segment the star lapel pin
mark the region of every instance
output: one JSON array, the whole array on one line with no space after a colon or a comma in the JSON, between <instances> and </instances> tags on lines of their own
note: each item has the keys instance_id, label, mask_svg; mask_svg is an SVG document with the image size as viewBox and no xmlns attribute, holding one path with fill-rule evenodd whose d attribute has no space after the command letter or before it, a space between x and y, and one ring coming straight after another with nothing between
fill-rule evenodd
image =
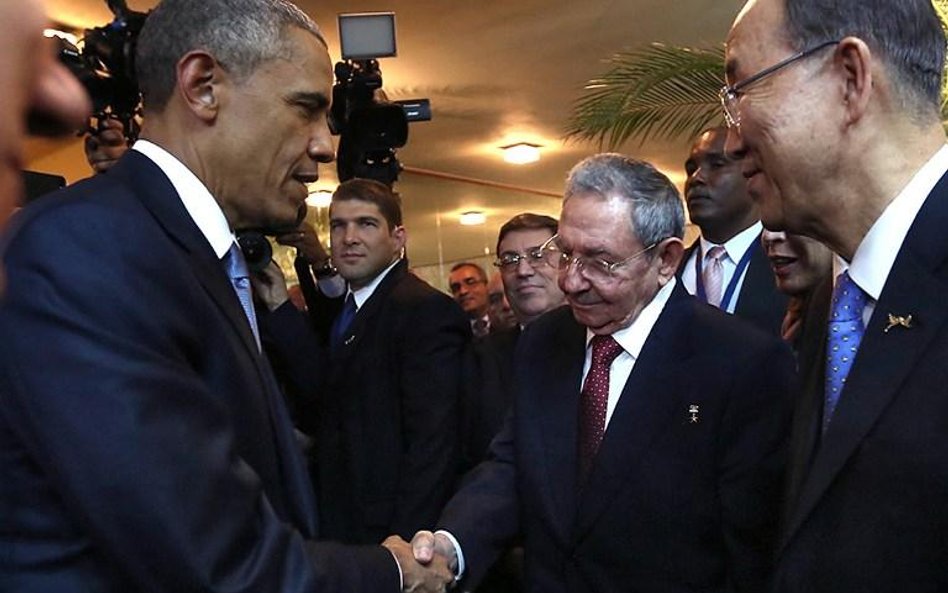
<instances>
[{"instance_id":1,"label":"star lapel pin","mask_svg":"<svg viewBox=\"0 0 948 593\"><path fill-rule=\"evenodd\" d=\"M695 404L691 404L688 408L689 420L690 423L699 423L699 406Z\"/></svg>"},{"instance_id":2,"label":"star lapel pin","mask_svg":"<svg viewBox=\"0 0 948 593\"><path fill-rule=\"evenodd\" d=\"M889 313L887 325L884 329L884 333L888 333L892 329L896 327L903 327L907 329L910 329L914 327L913 322L913 315L900 316Z\"/></svg>"}]
</instances>

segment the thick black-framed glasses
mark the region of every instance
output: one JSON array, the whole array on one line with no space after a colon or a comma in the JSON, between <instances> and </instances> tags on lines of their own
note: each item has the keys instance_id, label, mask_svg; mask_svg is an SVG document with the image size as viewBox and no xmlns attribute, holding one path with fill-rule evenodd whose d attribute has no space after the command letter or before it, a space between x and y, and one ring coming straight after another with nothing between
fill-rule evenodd
<instances>
[{"instance_id":1,"label":"thick black-framed glasses","mask_svg":"<svg viewBox=\"0 0 948 593\"><path fill-rule=\"evenodd\" d=\"M795 54L744 79L733 85L725 85L719 92L719 97L725 116L726 123L729 128L734 128L740 125L741 119L738 107L738 101L742 94L744 89L761 80L800 60L804 59L825 48L840 43L840 39L823 42Z\"/></svg>"}]
</instances>

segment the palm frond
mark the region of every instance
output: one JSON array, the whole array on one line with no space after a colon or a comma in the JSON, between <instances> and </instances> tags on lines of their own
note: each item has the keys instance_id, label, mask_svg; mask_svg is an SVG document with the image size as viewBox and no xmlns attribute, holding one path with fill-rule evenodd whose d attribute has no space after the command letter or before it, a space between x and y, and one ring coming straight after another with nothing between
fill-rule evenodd
<instances>
[{"instance_id":1,"label":"palm frond","mask_svg":"<svg viewBox=\"0 0 948 593\"><path fill-rule=\"evenodd\" d=\"M723 120L717 93L723 83L724 48L700 49L671 46L655 43L641 49L616 54L608 60L608 69L605 74L586 83L586 93L575 102L565 133L566 139L598 141L600 145L613 150L633 137L643 142L652 139L693 136L705 128Z\"/></svg>"}]
</instances>

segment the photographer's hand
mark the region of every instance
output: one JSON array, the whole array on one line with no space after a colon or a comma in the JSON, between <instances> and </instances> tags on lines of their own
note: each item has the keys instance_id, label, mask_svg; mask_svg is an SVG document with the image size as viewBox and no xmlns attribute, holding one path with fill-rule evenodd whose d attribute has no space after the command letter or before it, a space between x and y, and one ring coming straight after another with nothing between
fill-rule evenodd
<instances>
[{"instance_id":1,"label":"photographer's hand","mask_svg":"<svg viewBox=\"0 0 948 593\"><path fill-rule=\"evenodd\" d=\"M257 296L267 307L268 311L274 311L289 300L288 290L283 272L274 261L270 261L266 268L260 272L251 275L251 281L254 291Z\"/></svg>"},{"instance_id":2,"label":"photographer's hand","mask_svg":"<svg viewBox=\"0 0 948 593\"><path fill-rule=\"evenodd\" d=\"M96 173L102 173L106 171L129 149L125 135L123 124L118 119L108 118L101 122L98 130L87 135L84 144L87 161Z\"/></svg>"}]
</instances>

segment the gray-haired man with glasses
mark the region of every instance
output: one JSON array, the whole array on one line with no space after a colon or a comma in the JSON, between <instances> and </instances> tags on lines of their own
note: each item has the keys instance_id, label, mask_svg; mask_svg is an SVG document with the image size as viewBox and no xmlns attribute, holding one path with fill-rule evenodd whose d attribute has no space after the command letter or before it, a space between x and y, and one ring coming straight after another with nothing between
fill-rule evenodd
<instances>
[{"instance_id":1,"label":"gray-haired man with glasses","mask_svg":"<svg viewBox=\"0 0 948 593\"><path fill-rule=\"evenodd\" d=\"M799 344L800 371L805 383L794 421L784 526L779 540L774 590L782 592L948 591L948 514L942 511L948 492L948 371L948 174L948 149L941 117L946 46L944 26L930 0L756 0L746 3L729 34L726 55L727 86L721 93L731 130L727 148L743 157L743 171L767 228L805 235L825 243L836 255L833 276L814 291Z\"/></svg>"},{"instance_id":2,"label":"gray-haired man with glasses","mask_svg":"<svg viewBox=\"0 0 948 593\"><path fill-rule=\"evenodd\" d=\"M569 306L549 312L527 326L519 340L513 366L514 408L499 436L492 441L489 458L475 469L444 511L435 532L419 532L413 540L417 559L443 554L461 578L476 584L503 546L519 535L524 543L527 590L548 593L599 591L673 592L734 590L760 591L770 570L771 537L775 529L793 361L782 343L689 296L674 277L682 255L684 214L679 194L669 180L649 164L616 154L602 154L584 160L570 172L557 235L528 257L554 268Z\"/></svg>"}]
</instances>

